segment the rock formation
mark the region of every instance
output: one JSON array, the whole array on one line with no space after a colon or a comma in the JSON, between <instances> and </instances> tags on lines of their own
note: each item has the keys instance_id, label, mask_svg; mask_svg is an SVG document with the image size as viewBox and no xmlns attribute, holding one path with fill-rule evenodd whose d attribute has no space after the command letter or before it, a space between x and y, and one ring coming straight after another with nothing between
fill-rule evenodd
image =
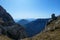
<instances>
[{"instance_id":1,"label":"rock formation","mask_svg":"<svg viewBox=\"0 0 60 40\"><path fill-rule=\"evenodd\" d=\"M53 20L56 20L56 17L54 13L51 15L51 19Z\"/></svg>"},{"instance_id":2,"label":"rock formation","mask_svg":"<svg viewBox=\"0 0 60 40\"><path fill-rule=\"evenodd\" d=\"M26 34L25 29L19 24L15 23L15 22L9 13L7 13L7 12L1 5L0 7L0 35L4 35L12 39L16 40L21 39L27 37Z\"/></svg>"}]
</instances>

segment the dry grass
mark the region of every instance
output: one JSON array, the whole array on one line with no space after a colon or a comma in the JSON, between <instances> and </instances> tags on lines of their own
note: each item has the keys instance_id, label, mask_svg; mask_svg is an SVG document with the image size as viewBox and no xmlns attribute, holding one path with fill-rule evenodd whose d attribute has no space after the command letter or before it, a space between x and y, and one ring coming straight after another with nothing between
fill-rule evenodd
<instances>
[{"instance_id":1,"label":"dry grass","mask_svg":"<svg viewBox=\"0 0 60 40\"><path fill-rule=\"evenodd\" d=\"M20 40L60 40L60 19L58 20L56 20L52 22L48 25L47 25L46 29L50 28L51 29L47 31L45 30L42 32L33 37L22 39ZM2 36L4 35L0 36L0 40L13 40L11 39L6 36ZM55 28L55 29L52 28L56 27ZM52 29L54 30L51 30Z\"/></svg>"},{"instance_id":2,"label":"dry grass","mask_svg":"<svg viewBox=\"0 0 60 40\"><path fill-rule=\"evenodd\" d=\"M0 36L0 40L13 40L7 37L8 36L1 35Z\"/></svg>"},{"instance_id":3,"label":"dry grass","mask_svg":"<svg viewBox=\"0 0 60 40\"><path fill-rule=\"evenodd\" d=\"M22 40L60 40L60 19L58 19L53 21L48 25L47 25L46 29L50 28L51 29L47 31L45 30L42 32L33 37L24 39ZM56 27L55 28L55 29L52 28ZM51 30L52 29L54 30Z\"/></svg>"}]
</instances>

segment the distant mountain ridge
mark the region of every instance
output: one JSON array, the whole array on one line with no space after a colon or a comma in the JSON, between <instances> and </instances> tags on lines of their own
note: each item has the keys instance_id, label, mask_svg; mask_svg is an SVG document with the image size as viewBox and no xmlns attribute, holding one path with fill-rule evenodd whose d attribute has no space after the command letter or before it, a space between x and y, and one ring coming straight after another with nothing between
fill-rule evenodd
<instances>
[{"instance_id":1,"label":"distant mountain ridge","mask_svg":"<svg viewBox=\"0 0 60 40\"><path fill-rule=\"evenodd\" d=\"M26 19L22 19L17 22L17 23L21 25L24 25L30 22Z\"/></svg>"},{"instance_id":2,"label":"distant mountain ridge","mask_svg":"<svg viewBox=\"0 0 60 40\"><path fill-rule=\"evenodd\" d=\"M28 37L34 36L35 35L42 31L45 27L45 26L49 19L38 19L36 20L31 22L25 25L26 30Z\"/></svg>"},{"instance_id":3,"label":"distant mountain ridge","mask_svg":"<svg viewBox=\"0 0 60 40\"><path fill-rule=\"evenodd\" d=\"M47 24L44 30L38 34L32 37L23 39L21 40L60 40L60 14L59 16L51 18L49 22Z\"/></svg>"},{"instance_id":4,"label":"distant mountain ridge","mask_svg":"<svg viewBox=\"0 0 60 40\"><path fill-rule=\"evenodd\" d=\"M46 29L45 27L44 31L37 35L32 38L32 40L37 40L35 39L40 40L40 39L43 40L60 40L60 15L59 17L58 15L56 20L52 20L47 26L46 24Z\"/></svg>"},{"instance_id":5,"label":"distant mountain ridge","mask_svg":"<svg viewBox=\"0 0 60 40\"><path fill-rule=\"evenodd\" d=\"M35 35L42 31L45 27L46 23L48 22L49 18L45 19L36 19L32 21L26 20L28 19L22 19L17 22L17 23L22 25L22 27L23 25L26 30L28 37L34 36Z\"/></svg>"},{"instance_id":6,"label":"distant mountain ridge","mask_svg":"<svg viewBox=\"0 0 60 40\"><path fill-rule=\"evenodd\" d=\"M24 26L25 25L37 19L28 18L30 19L25 19L15 20L16 22L17 23Z\"/></svg>"}]
</instances>

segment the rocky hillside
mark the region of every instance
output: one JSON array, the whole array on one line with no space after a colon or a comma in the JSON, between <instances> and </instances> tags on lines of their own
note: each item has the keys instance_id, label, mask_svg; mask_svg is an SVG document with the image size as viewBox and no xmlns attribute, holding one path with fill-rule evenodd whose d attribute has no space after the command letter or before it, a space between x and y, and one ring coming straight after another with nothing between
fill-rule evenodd
<instances>
[{"instance_id":1,"label":"rocky hillside","mask_svg":"<svg viewBox=\"0 0 60 40\"><path fill-rule=\"evenodd\" d=\"M56 19L50 20L46 26L46 28L40 33L33 37L24 39L22 40L60 40L60 16L57 16Z\"/></svg>"},{"instance_id":2,"label":"rocky hillside","mask_svg":"<svg viewBox=\"0 0 60 40\"><path fill-rule=\"evenodd\" d=\"M60 40L60 17L57 17L57 19L52 21L52 22L49 23L43 32L33 37L33 40L41 40L39 39L44 40Z\"/></svg>"},{"instance_id":3,"label":"rocky hillside","mask_svg":"<svg viewBox=\"0 0 60 40\"><path fill-rule=\"evenodd\" d=\"M25 28L22 28L24 27L19 24L15 23L15 22L10 14L1 6L0 7L0 40L9 40L14 39L15 40L22 39L28 36L26 36Z\"/></svg>"}]
</instances>

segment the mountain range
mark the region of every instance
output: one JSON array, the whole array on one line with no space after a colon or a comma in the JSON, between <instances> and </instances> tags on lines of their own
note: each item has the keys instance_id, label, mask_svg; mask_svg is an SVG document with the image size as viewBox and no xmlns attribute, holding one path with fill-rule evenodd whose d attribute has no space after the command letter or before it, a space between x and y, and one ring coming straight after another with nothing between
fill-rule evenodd
<instances>
[{"instance_id":1,"label":"mountain range","mask_svg":"<svg viewBox=\"0 0 60 40\"><path fill-rule=\"evenodd\" d=\"M37 34L42 31L45 27L45 26L49 19L37 19L25 25L25 27L28 37L31 37Z\"/></svg>"},{"instance_id":2,"label":"mountain range","mask_svg":"<svg viewBox=\"0 0 60 40\"><path fill-rule=\"evenodd\" d=\"M28 22L31 22L26 19L22 19L17 22L17 23L21 25L24 25L30 23Z\"/></svg>"},{"instance_id":3,"label":"mountain range","mask_svg":"<svg viewBox=\"0 0 60 40\"><path fill-rule=\"evenodd\" d=\"M55 13L54 15L53 13L51 18L42 19L38 18L40 19L28 20L24 19L20 20L17 22L15 22L11 15L0 5L0 40L60 40L60 16L55 16Z\"/></svg>"},{"instance_id":4,"label":"mountain range","mask_svg":"<svg viewBox=\"0 0 60 40\"><path fill-rule=\"evenodd\" d=\"M33 36L37 34L42 31L45 27L46 23L48 22L49 18L45 18L47 19L36 19L32 21L30 21L26 19L22 19L16 23L23 25L21 26L25 26L24 27L26 30L26 32L28 36L29 37Z\"/></svg>"},{"instance_id":5,"label":"mountain range","mask_svg":"<svg viewBox=\"0 0 60 40\"><path fill-rule=\"evenodd\" d=\"M45 28L44 27L43 31L32 37L26 38L21 40L60 40L60 16L57 16L57 18L52 20L50 18L50 20L47 24Z\"/></svg>"}]
</instances>

